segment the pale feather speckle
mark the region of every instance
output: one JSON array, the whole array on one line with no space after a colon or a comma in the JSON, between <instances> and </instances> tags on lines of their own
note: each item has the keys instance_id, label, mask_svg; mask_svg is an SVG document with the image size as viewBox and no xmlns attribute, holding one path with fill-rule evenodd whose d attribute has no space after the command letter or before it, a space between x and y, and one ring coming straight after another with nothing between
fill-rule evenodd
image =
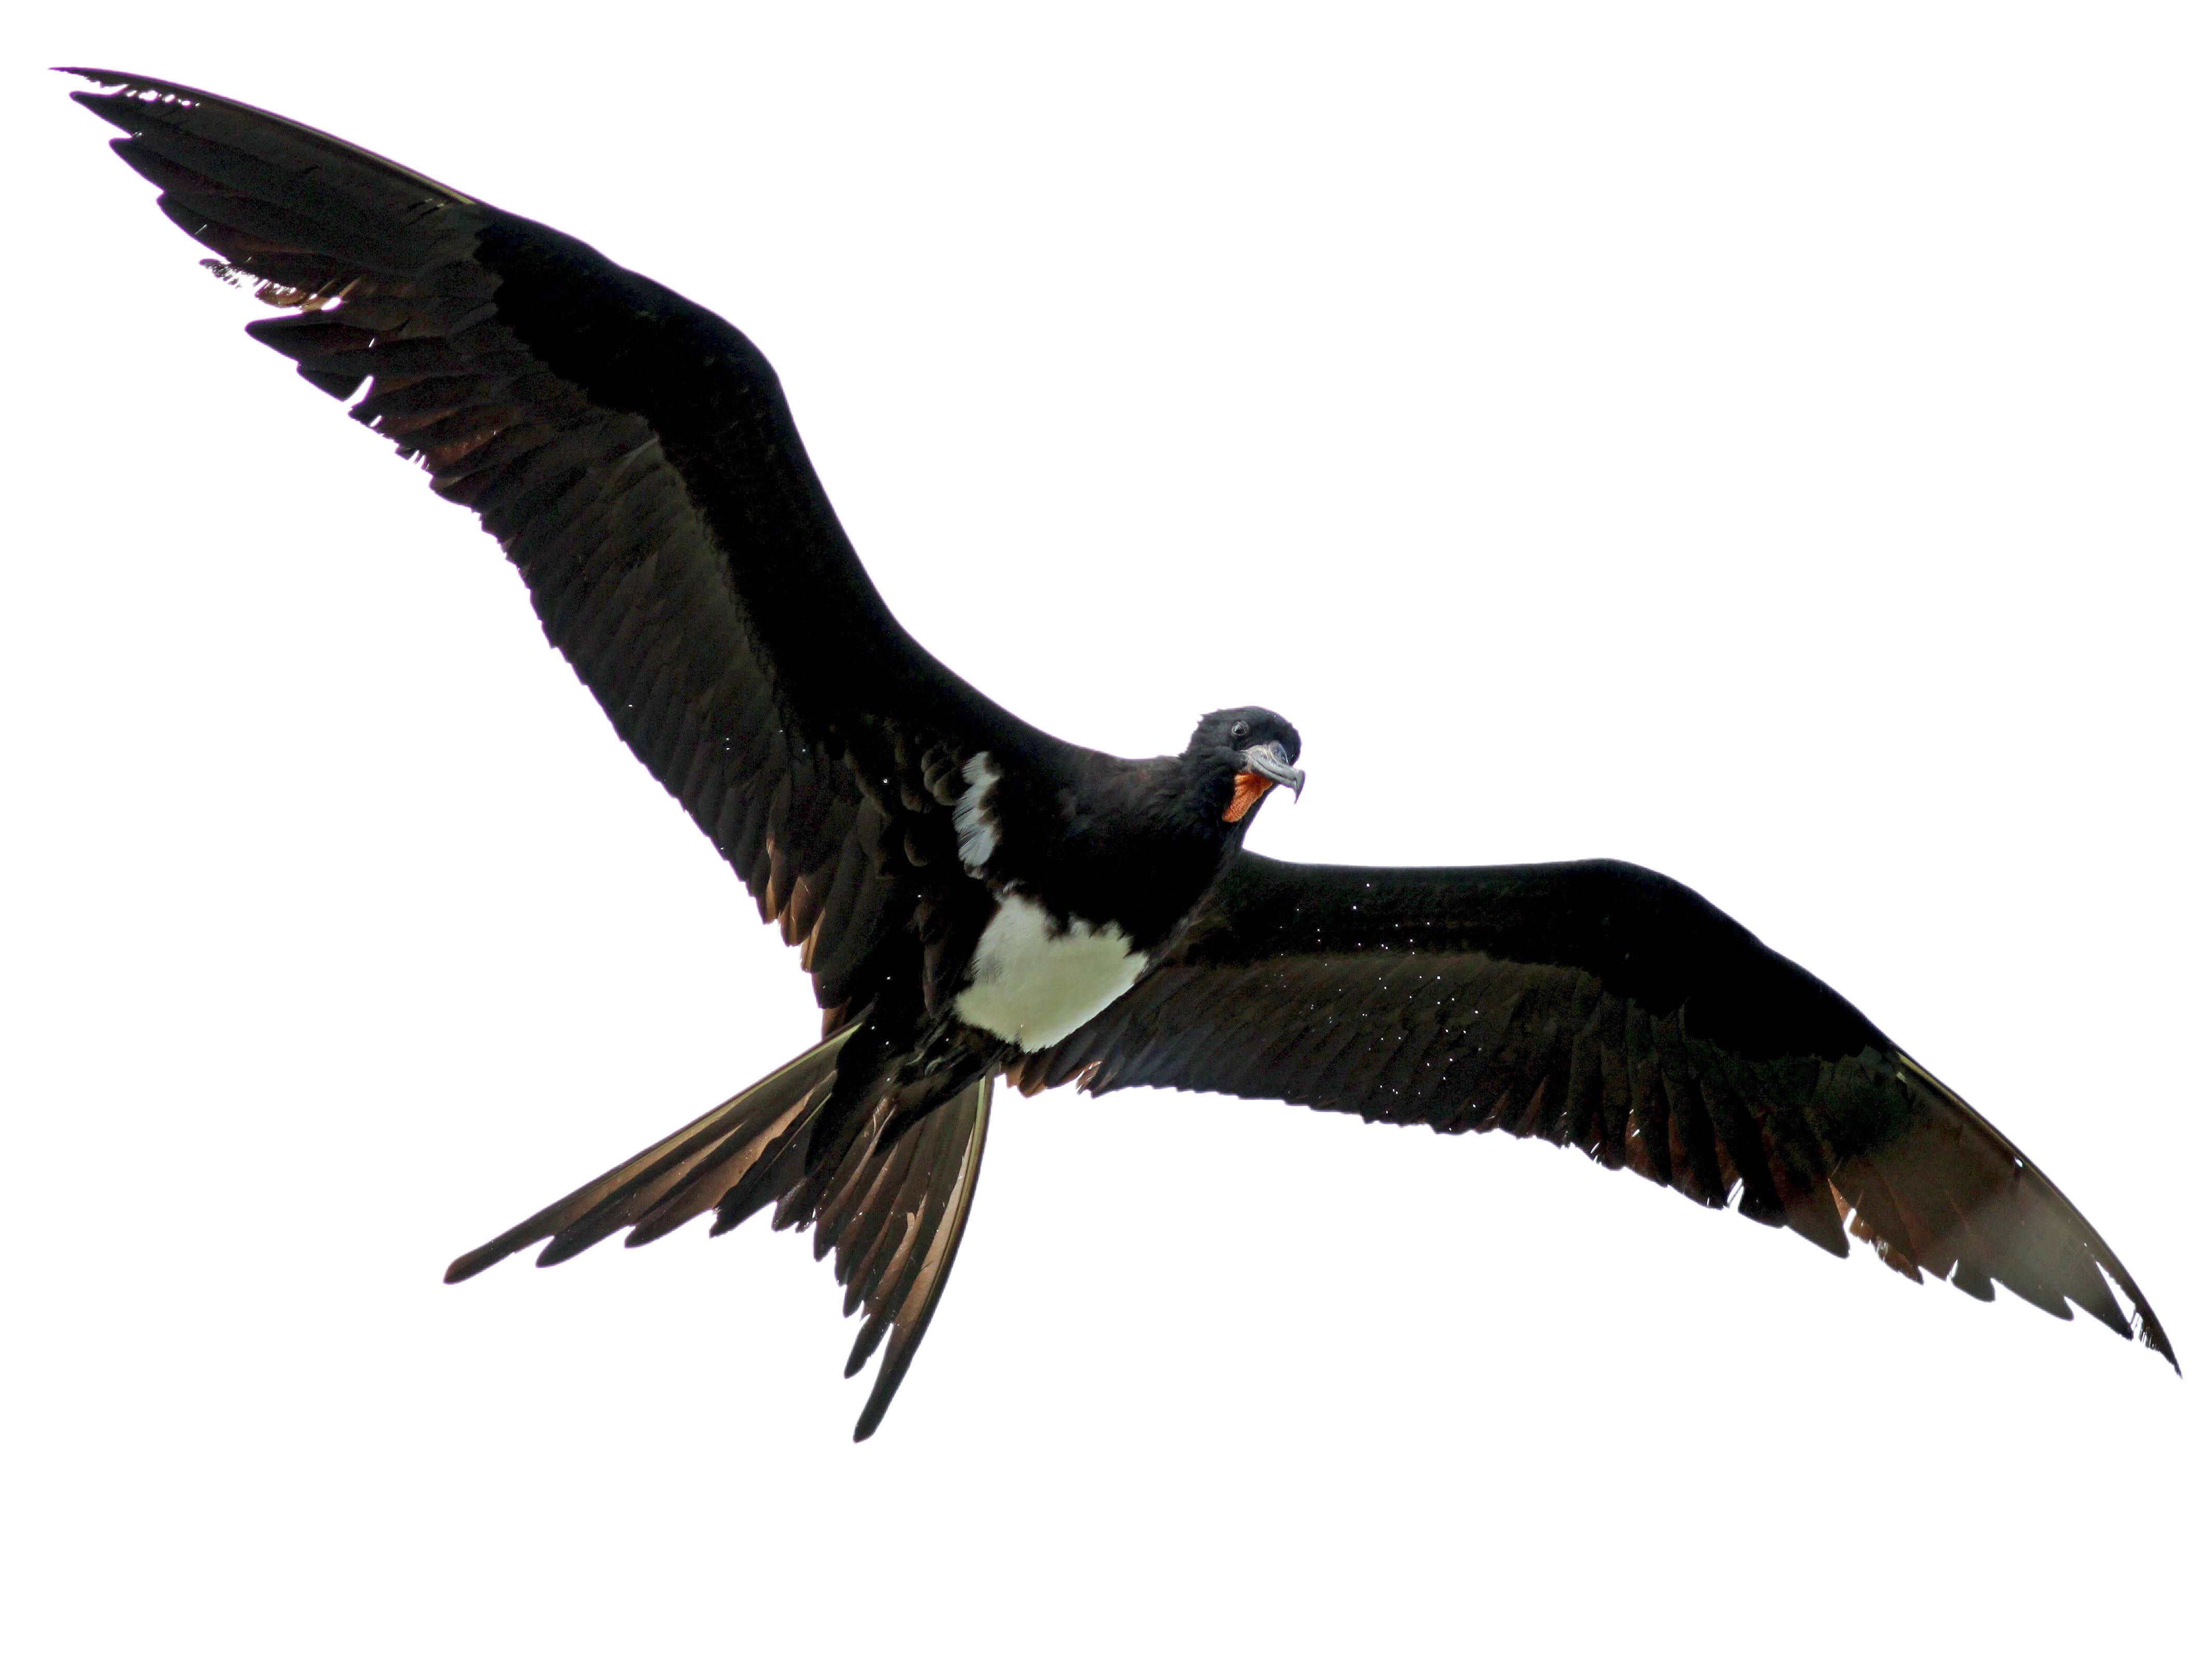
<instances>
[{"instance_id":1,"label":"pale feather speckle","mask_svg":"<svg viewBox=\"0 0 2212 1659\"><path fill-rule=\"evenodd\" d=\"M980 873L994 854L998 843L998 829L984 811L984 797L1002 775L988 751L980 751L965 761L962 775L969 785L954 807L953 819L962 864L972 873Z\"/></svg>"}]
</instances>

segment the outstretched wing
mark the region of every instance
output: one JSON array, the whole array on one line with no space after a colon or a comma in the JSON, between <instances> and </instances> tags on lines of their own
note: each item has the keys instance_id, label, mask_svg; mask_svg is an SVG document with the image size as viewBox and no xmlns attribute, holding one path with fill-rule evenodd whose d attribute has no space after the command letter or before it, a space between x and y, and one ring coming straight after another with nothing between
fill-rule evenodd
<instances>
[{"instance_id":1,"label":"outstretched wing","mask_svg":"<svg viewBox=\"0 0 2212 1659\"><path fill-rule=\"evenodd\" d=\"M1452 1133L1493 1128L1577 1147L1608 1167L1626 1167L1712 1207L1730 1202L1768 1225L1786 1225L1839 1255L1855 1234L1910 1279L1930 1273L1984 1300L1996 1282L2062 1318L2072 1304L2173 1359L2159 1321L2115 1254L2051 1182L1990 1124L1902 1052L1841 997L1685 887L1654 872L1613 861L1468 868L1392 869L1284 864L1241 853L1181 940L1130 993L1056 1047L1022 1060L1009 1075L1027 1092L1075 1079L1092 1091L1152 1085L1273 1099Z\"/></svg>"},{"instance_id":2,"label":"outstretched wing","mask_svg":"<svg viewBox=\"0 0 2212 1659\"><path fill-rule=\"evenodd\" d=\"M721 319L576 241L301 125L208 94L146 77L76 70L106 89L75 96L126 134L113 148L160 189L162 211L220 258L210 264L289 313L249 326L319 389L343 399L368 387L349 412L424 465L438 494L473 508L521 573L544 627L641 761L683 804L804 957L830 1010L864 995L870 957L904 930L921 871L958 869L951 815L966 758L982 748L1017 757L1063 748L978 694L915 642L890 616L843 534L807 458L772 368L749 340Z\"/></svg>"}]
</instances>

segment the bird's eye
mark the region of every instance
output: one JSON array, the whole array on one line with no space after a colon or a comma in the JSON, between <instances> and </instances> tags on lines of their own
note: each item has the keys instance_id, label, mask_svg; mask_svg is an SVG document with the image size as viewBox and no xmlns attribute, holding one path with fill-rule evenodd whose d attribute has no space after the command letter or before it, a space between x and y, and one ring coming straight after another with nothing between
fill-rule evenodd
<instances>
[{"instance_id":1,"label":"bird's eye","mask_svg":"<svg viewBox=\"0 0 2212 1659\"><path fill-rule=\"evenodd\" d=\"M1231 743L1240 742L1249 736L1251 728L1249 722L1239 720L1232 725L1229 733Z\"/></svg>"}]
</instances>

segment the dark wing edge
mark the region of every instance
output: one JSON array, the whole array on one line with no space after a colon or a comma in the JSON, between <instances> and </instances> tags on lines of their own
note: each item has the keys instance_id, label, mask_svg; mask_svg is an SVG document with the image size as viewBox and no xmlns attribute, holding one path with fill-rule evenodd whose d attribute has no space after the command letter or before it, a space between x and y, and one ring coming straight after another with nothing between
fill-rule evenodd
<instances>
[{"instance_id":1,"label":"dark wing edge","mask_svg":"<svg viewBox=\"0 0 2212 1659\"><path fill-rule=\"evenodd\" d=\"M160 190L163 213L218 257L206 263L288 313L248 327L324 392L356 400L349 412L424 467L437 494L474 509L522 574L541 624L635 754L684 806L795 945L830 1015L865 995L868 959L906 925L915 869L957 866L950 812L969 754L1060 747L968 686L913 641L891 617L842 533L799 439L774 371L750 341L720 319L579 243L311 128L185 86L111 70L70 70L106 89L72 96L125 134L112 148Z\"/></svg>"},{"instance_id":2,"label":"dark wing edge","mask_svg":"<svg viewBox=\"0 0 2212 1659\"><path fill-rule=\"evenodd\" d=\"M855 1376L880 1347L884 1352L854 1436L864 1441L878 1430L912 1363L945 1291L969 1217L988 1128L993 1079L981 1078L886 1142L891 1112L880 1109L830 1169L808 1156L836 1080L838 1056L858 1024L847 1026L735 1097L450 1264L445 1280L456 1284L543 1240L539 1267L566 1261L625 1228L631 1249L665 1237L711 1210L717 1235L773 1206L775 1228L812 1228L817 1260L835 1252L836 1279L846 1288L845 1313L864 1315L844 1375Z\"/></svg>"},{"instance_id":3,"label":"dark wing edge","mask_svg":"<svg viewBox=\"0 0 2212 1659\"><path fill-rule=\"evenodd\" d=\"M1608 1168L1626 1168L1711 1207L1731 1207L1845 1255L1854 1237L1913 1281L1929 1273L1984 1301L1998 1283L2057 1317L2076 1308L2179 1364L2164 1328L2118 1255L2043 1172L1996 1128L1831 990L1689 890L1653 872L1607 860L1544 866L1401 869L1293 865L1241 854L1182 937L1127 995L1057 1046L1020 1059L1007 1074L1026 1093L1071 1082L1091 1092L1150 1085L1273 1100L1450 1133L1496 1129L1577 1148Z\"/></svg>"}]
</instances>

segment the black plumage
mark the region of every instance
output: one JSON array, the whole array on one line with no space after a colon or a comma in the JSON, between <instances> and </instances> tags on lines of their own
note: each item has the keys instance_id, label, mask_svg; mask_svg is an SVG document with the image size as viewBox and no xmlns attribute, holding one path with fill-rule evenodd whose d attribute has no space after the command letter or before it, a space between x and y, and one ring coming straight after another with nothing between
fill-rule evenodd
<instances>
[{"instance_id":1,"label":"black plumage","mask_svg":"<svg viewBox=\"0 0 2212 1659\"><path fill-rule=\"evenodd\" d=\"M1497 1129L1577 1147L1610 1168L1627 1168L1712 1207L1726 1204L1844 1255L1849 1229L1909 1278L1931 1273L1985 1300L1994 1281L2063 1318L2069 1300L2124 1335L2135 1332L2171 1358L2161 1328L2114 1253L2032 1162L1832 990L1677 882L1619 861L1413 871L1291 865L1240 852L1175 947L1129 994L1064 1042L1014 1062L1011 1079L1030 1091L1078 1079L1093 1092L1148 1085L1273 1098L1448 1132Z\"/></svg>"},{"instance_id":2,"label":"black plumage","mask_svg":"<svg viewBox=\"0 0 2212 1659\"><path fill-rule=\"evenodd\" d=\"M1296 729L1261 708L1207 715L1179 756L1126 761L1052 738L981 696L904 633L869 580L815 477L772 368L737 329L576 240L282 118L149 78L78 70L102 88L76 96L126 135L114 145L220 271L282 311L248 330L428 471L437 492L474 510L522 574L540 621L633 750L706 833L813 976L824 1037L791 1065L453 1265L457 1279L540 1240L551 1263L625 1229L636 1245L713 1209L718 1231L769 1208L777 1225L809 1227L864 1321L850 1369L884 1354L858 1433L877 1425L941 1296L976 1186L994 1079L1104 1090L1148 1084L1278 1098L1389 1121L1540 1136L1844 1252L1855 1234L1911 1277L1931 1272L1984 1298L1998 1282L2063 1317L2075 1305L2172 1358L2164 1333L2118 1259L2038 1170L1838 996L1680 885L1624 864L1397 871L1284 865L1244 852L1243 837L1270 788L1302 782Z\"/></svg>"}]
</instances>

